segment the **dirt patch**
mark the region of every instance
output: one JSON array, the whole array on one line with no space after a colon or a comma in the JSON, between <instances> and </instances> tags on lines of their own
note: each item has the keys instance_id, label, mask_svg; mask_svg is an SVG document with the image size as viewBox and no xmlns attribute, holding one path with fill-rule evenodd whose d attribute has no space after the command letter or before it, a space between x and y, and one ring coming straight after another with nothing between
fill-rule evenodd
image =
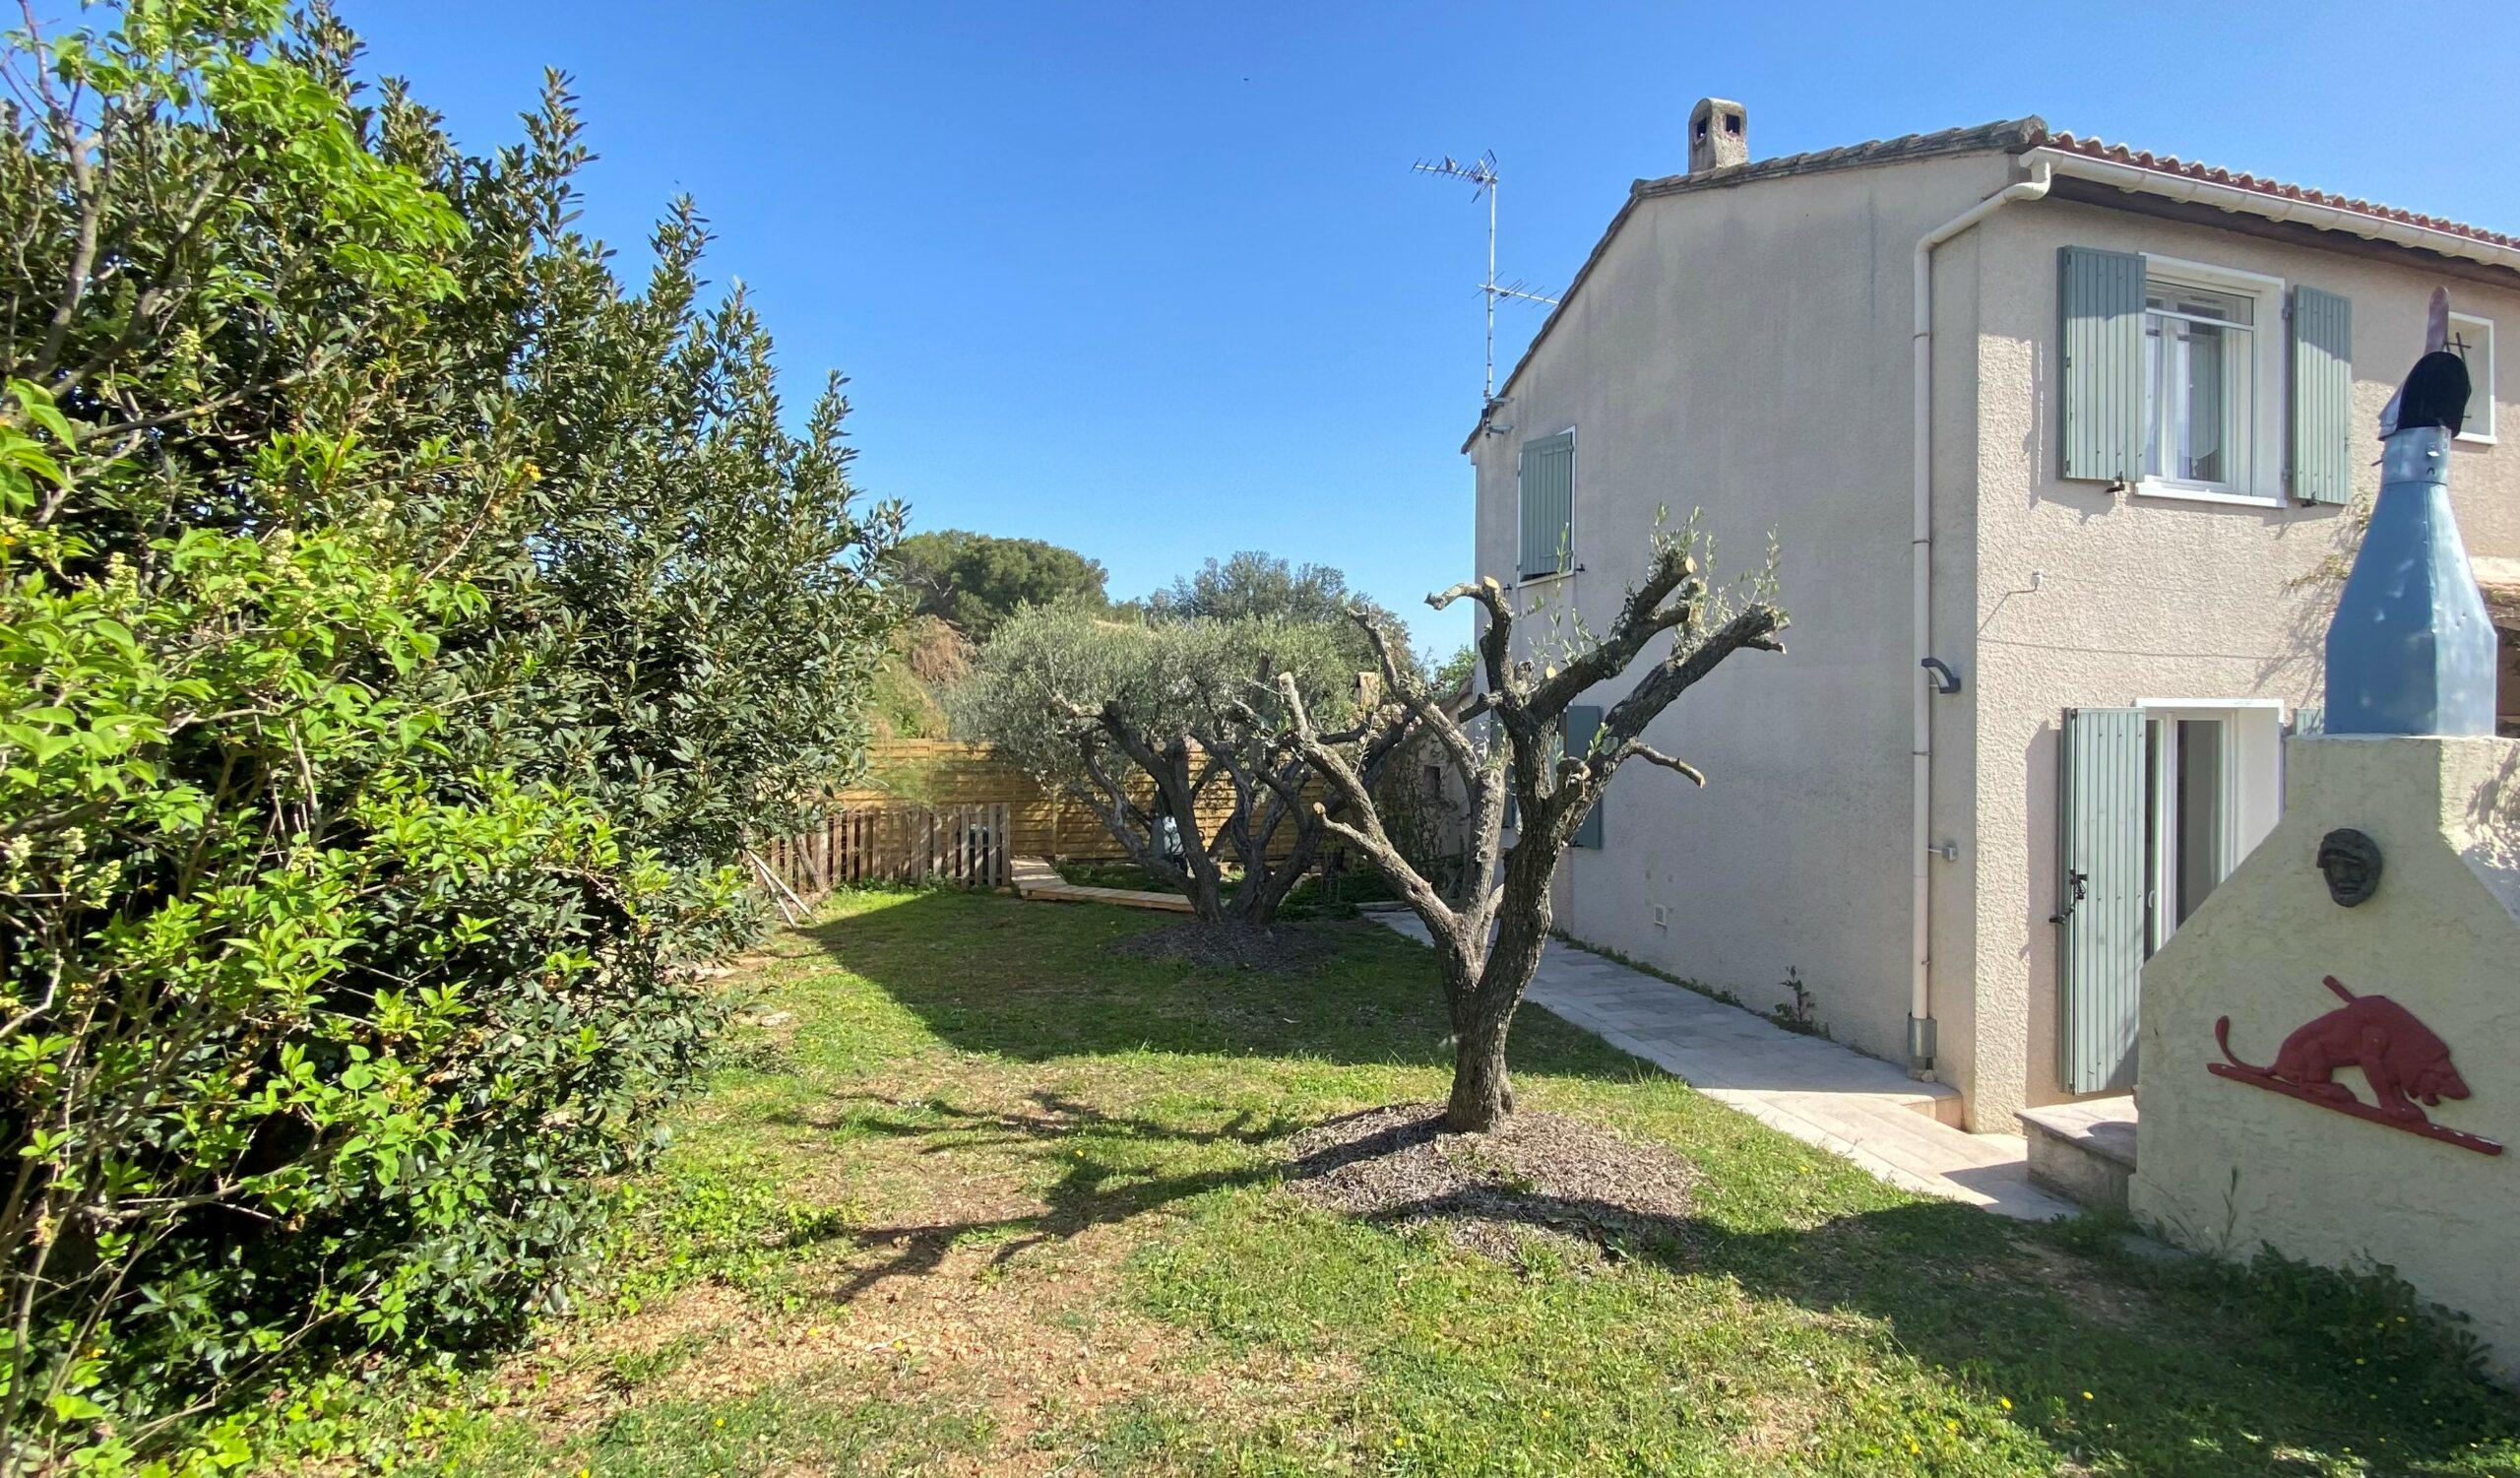
<instances>
[{"instance_id":1,"label":"dirt patch","mask_svg":"<svg viewBox=\"0 0 2520 1478\"><path fill-rule=\"evenodd\" d=\"M988 1415L988 1439L982 1451L927 1455L911 1471L974 1478L1023 1478L1073 1471L1073 1456L1114 1408L1144 1402L1158 1409L1195 1411L1228 1431L1354 1385L1358 1373L1334 1357L1265 1347L1216 1358L1183 1330L1151 1319L1124 1306L1118 1268L1145 1238L1143 1226L1093 1226L1038 1259L1006 1264L993 1246L950 1246L936 1258L839 1298L850 1273L899 1254L897 1243L880 1244L832 1263L826 1297L782 1306L719 1284L689 1287L623 1318L599 1321L542 1343L504 1370L497 1410L528 1421L546 1443L583 1437L625 1411L661 1403L722 1403L782 1390L841 1404L875 1399Z\"/></svg>"},{"instance_id":2,"label":"dirt patch","mask_svg":"<svg viewBox=\"0 0 2520 1478\"><path fill-rule=\"evenodd\" d=\"M1287 972L1313 968L1332 953L1332 942L1313 930L1288 925L1264 927L1192 921L1171 925L1123 938L1110 945L1113 952L1133 958L1182 961L1206 969Z\"/></svg>"},{"instance_id":3,"label":"dirt patch","mask_svg":"<svg viewBox=\"0 0 2520 1478\"><path fill-rule=\"evenodd\" d=\"M1342 1117L1290 1137L1286 1183L1297 1196L1328 1209L1397 1226L1436 1225L1465 1247L1501 1259L1516 1258L1530 1238L1620 1255L1633 1246L1675 1243L1682 1237L1696 1170L1670 1149L1630 1139L1602 1126L1562 1116L1526 1112L1515 1115L1494 1134L1459 1134L1443 1129L1441 1105L1412 1102Z\"/></svg>"}]
</instances>

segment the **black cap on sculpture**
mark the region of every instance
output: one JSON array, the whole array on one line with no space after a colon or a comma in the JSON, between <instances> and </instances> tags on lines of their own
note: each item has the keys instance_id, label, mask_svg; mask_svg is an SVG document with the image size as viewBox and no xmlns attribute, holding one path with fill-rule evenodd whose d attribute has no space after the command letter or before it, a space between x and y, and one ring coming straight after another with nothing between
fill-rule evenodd
<instances>
[{"instance_id":1,"label":"black cap on sculpture","mask_svg":"<svg viewBox=\"0 0 2520 1478\"><path fill-rule=\"evenodd\" d=\"M2384 440L2405 429L2443 427L2454 436L2460 432L2472 387L2464 357L2449 352L2449 307L2447 289L2435 289L2428 301L2426 340L2426 352L2381 412L2380 433Z\"/></svg>"},{"instance_id":2,"label":"black cap on sculpture","mask_svg":"<svg viewBox=\"0 0 2520 1478\"><path fill-rule=\"evenodd\" d=\"M2425 354L2413 368L2397 395L2396 430L2432 426L2445 427L2455 436L2463 425L2465 410L2472 388L2466 361L2455 353L2439 350Z\"/></svg>"}]
</instances>

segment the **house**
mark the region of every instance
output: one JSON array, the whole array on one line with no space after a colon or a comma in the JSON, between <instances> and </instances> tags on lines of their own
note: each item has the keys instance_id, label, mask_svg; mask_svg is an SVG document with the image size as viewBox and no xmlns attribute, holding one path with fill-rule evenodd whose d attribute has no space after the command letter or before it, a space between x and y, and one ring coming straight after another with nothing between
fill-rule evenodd
<instances>
[{"instance_id":1,"label":"house","mask_svg":"<svg viewBox=\"0 0 2520 1478\"><path fill-rule=\"evenodd\" d=\"M1691 115L1687 172L1638 183L1464 446L1477 468L1477 567L1509 587L1536 640L1574 614L1600 627L1643 566L1658 508L1701 509L1724 569L1743 570L1777 538L1790 655L1737 658L1664 717L1651 739L1708 772L1703 791L1639 765L1622 772L1557 875L1556 922L1568 934L1767 1005L1793 970L1836 1038L1956 1087L1973 1129L2012 1131L2021 1109L2131 1088L2141 963L2276 822L2283 732L2317 722L2323 631L2376 478L2378 416L2423 341L2429 292L2446 286L2477 391L2452 473L2458 519L2499 619L2520 627L2520 459L2496 434L2520 429L2520 382L2495 363L2497 334L2520 333L2520 238L2050 131L2038 117L1752 161L1743 107L1708 98Z\"/></svg>"}]
</instances>

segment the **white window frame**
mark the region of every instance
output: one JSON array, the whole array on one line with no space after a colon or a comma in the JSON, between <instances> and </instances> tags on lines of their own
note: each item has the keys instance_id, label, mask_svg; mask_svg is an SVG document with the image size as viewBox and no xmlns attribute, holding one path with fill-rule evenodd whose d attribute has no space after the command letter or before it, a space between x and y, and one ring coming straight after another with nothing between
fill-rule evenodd
<instances>
[{"instance_id":1,"label":"white window frame","mask_svg":"<svg viewBox=\"0 0 2520 1478\"><path fill-rule=\"evenodd\" d=\"M2289 439L2285 434L2286 346L2289 336L2287 281L2279 277L2144 252L2147 296L2154 281L2247 297L2253 302L2252 322L2248 327L2252 345L2249 478L2248 486L2238 489L2144 475L2134 483L2133 492L2145 497L2264 507L2286 507L2283 485Z\"/></svg>"},{"instance_id":2,"label":"white window frame","mask_svg":"<svg viewBox=\"0 0 2520 1478\"><path fill-rule=\"evenodd\" d=\"M2484 330L2482 356L2470 355L2472 388L2467 419L2457 441L2490 445L2496 443L2495 422L2495 374L2496 325L2494 320L2479 315L2453 311L2450 315L2452 338L2456 340L2462 327Z\"/></svg>"},{"instance_id":3,"label":"white window frame","mask_svg":"<svg viewBox=\"0 0 2520 1478\"><path fill-rule=\"evenodd\" d=\"M1577 475L1576 485L1570 486L1566 538L1568 546L1565 568L1551 573L1530 576L1522 574L1521 531L1522 527L1522 477L1519 451L1516 460L1515 545L1513 562L1516 589L1531 589L1573 578L1581 567L1574 557L1574 526L1580 493L1580 479L1583 462L1575 425L1569 424L1535 440L1547 440L1563 434L1575 456Z\"/></svg>"}]
</instances>

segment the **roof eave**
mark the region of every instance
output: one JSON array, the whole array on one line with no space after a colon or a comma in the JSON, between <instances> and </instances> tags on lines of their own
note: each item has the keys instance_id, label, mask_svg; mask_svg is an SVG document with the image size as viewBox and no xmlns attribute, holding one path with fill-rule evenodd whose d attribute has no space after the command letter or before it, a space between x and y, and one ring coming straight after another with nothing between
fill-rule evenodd
<instances>
[{"instance_id":1,"label":"roof eave","mask_svg":"<svg viewBox=\"0 0 2520 1478\"><path fill-rule=\"evenodd\" d=\"M1769 159L1697 173L1635 180L1620 207L1497 391L1496 401L1507 399L1532 355L1567 311L1615 235L1642 201L1775 179L1974 154L2022 152L2048 137L2045 119L2031 116ZM1466 438L1460 451L1468 455L1485 429L1492 401Z\"/></svg>"},{"instance_id":2,"label":"roof eave","mask_svg":"<svg viewBox=\"0 0 2520 1478\"><path fill-rule=\"evenodd\" d=\"M2025 152L2024 159L2048 161L2058 173L2124 190L2187 203L2206 205L2229 212L2389 243L2520 273L2520 249L2455 232L2321 201L2292 197L2056 148L2039 147Z\"/></svg>"},{"instance_id":3,"label":"roof eave","mask_svg":"<svg viewBox=\"0 0 2520 1478\"><path fill-rule=\"evenodd\" d=\"M2002 152L2048 162L2060 174L2123 190L2413 249L2520 274L2520 243L2468 229L2445 229L2400 212L2260 181L2102 146L2069 133L2050 135L2043 118L2033 117L1769 160L1697 174L1638 180L1496 393L1496 401L1507 400L1538 349L1565 314L1618 231L1642 201L1755 181L1966 154ZM1486 427L1491 401L1460 448L1468 455Z\"/></svg>"}]
</instances>

